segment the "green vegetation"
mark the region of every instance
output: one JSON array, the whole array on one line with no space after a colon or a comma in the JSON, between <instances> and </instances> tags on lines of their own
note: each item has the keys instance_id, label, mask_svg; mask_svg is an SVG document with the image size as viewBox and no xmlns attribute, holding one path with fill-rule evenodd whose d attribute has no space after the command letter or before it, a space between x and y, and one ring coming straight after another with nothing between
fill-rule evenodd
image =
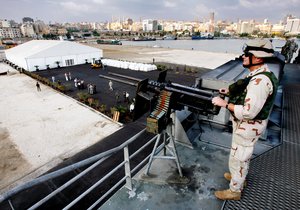
<instances>
[{"instance_id":1,"label":"green vegetation","mask_svg":"<svg viewBox=\"0 0 300 210\"><path fill-rule=\"evenodd\" d=\"M107 106L105 104L101 104L103 105L97 106L99 111L103 113L107 112L106 111Z\"/></svg>"},{"instance_id":2,"label":"green vegetation","mask_svg":"<svg viewBox=\"0 0 300 210\"><path fill-rule=\"evenodd\" d=\"M95 30L92 32L93 36L97 36L97 37L101 35Z\"/></svg>"},{"instance_id":3,"label":"green vegetation","mask_svg":"<svg viewBox=\"0 0 300 210\"><path fill-rule=\"evenodd\" d=\"M85 92L78 92L77 95L80 101L84 103L86 103L88 99L89 97L90 99L91 95Z\"/></svg>"},{"instance_id":4,"label":"green vegetation","mask_svg":"<svg viewBox=\"0 0 300 210\"><path fill-rule=\"evenodd\" d=\"M166 70L168 68L166 66L161 64L157 64L157 70L160 71Z\"/></svg>"},{"instance_id":5,"label":"green vegetation","mask_svg":"<svg viewBox=\"0 0 300 210\"><path fill-rule=\"evenodd\" d=\"M198 31L194 33L194 35L199 36L202 34Z\"/></svg>"},{"instance_id":6,"label":"green vegetation","mask_svg":"<svg viewBox=\"0 0 300 210\"><path fill-rule=\"evenodd\" d=\"M250 38L252 36L250 34L246 33L242 33L238 35L241 37L246 37Z\"/></svg>"},{"instance_id":7,"label":"green vegetation","mask_svg":"<svg viewBox=\"0 0 300 210\"><path fill-rule=\"evenodd\" d=\"M123 114L127 112L128 110L129 109L125 106L119 105L114 107L116 108L115 109L121 113L119 114Z\"/></svg>"},{"instance_id":8,"label":"green vegetation","mask_svg":"<svg viewBox=\"0 0 300 210\"><path fill-rule=\"evenodd\" d=\"M46 39L53 40L58 39L58 35L52 34L43 34L43 38Z\"/></svg>"},{"instance_id":9,"label":"green vegetation","mask_svg":"<svg viewBox=\"0 0 300 210\"><path fill-rule=\"evenodd\" d=\"M35 79L43 84L47 85L61 92L65 93L65 92L70 90L70 85L65 85L51 82L49 79L36 74L25 70L23 70L23 73L29 76L34 79Z\"/></svg>"}]
</instances>

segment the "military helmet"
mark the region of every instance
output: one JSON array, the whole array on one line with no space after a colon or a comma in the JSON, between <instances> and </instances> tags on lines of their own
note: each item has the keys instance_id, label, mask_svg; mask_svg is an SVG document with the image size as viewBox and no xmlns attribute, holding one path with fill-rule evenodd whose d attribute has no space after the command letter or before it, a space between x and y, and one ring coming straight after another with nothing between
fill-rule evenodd
<instances>
[{"instance_id":1,"label":"military helmet","mask_svg":"<svg viewBox=\"0 0 300 210\"><path fill-rule=\"evenodd\" d=\"M273 56L274 52L272 43L269 40L265 39L255 39L247 42L243 47L244 54L245 53L250 53L254 55L254 56L258 58L271 57Z\"/></svg>"}]
</instances>

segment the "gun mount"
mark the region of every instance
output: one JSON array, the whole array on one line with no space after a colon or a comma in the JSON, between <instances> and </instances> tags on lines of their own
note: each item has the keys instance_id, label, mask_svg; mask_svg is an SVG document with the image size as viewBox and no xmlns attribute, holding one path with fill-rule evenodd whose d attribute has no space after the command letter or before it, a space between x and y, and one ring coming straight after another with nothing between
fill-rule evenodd
<instances>
[{"instance_id":1,"label":"gun mount","mask_svg":"<svg viewBox=\"0 0 300 210\"><path fill-rule=\"evenodd\" d=\"M216 115L219 113L220 107L214 106L211 102L212 98L219 95L218 91L207 90L191 87L186 86L174 83L165 81L166 75L166 71L161 72L157 81L150 80L146 79L139 82L137 87L136 96L136 102L135 107L134 120L138 119L145 113L150 110L150 114L147 119L147 131L155 134L159 133L166 128L169 123L171 110L183 110L186 106L189 111L200 114L205 115Z\"/></svg>"},{"instance_id":2,"label":"gun mount","mask_svg":"<svg viewBox=\"0 0 300 210\"><path fill-rule=\"evenodd\" d=\"M146 79L143 80L129 76L109 72L109 74L116 77L99 75L99 77L112 80L129 85L137 87L136 92L134 113L133 116L133 120L137 120L146 113L150 111L150 115L147 119L147 131L154 133L159 133L166 128L170 121L170 116L171 110L183 110L186 106L189 111L205 116L212 115L218 115L221 107L214 106L211 101L213 97L218 96L219 94L218 90L212 90L201 88L185 86L180 84L174 83L170 81L166 81L167 70L160 72L157 81Z\"/></svg>"},{"instance_id":3,"label":"gun mount","mask_svg":"<svg viewBox=\"0 0 300 210\"><path fill-rule=\"evenodd\" d=\"M182 177L182 173L175 143L177 140L176 133L185 133L180 122L176 123L177 119L174 110L183 110L186 106L191 112L203 115L216 115L220 112L220 107L214 106L211 101L213 97L219 95L218 90L209 90L186 86L168 81L166 83L166 77L167 71L162 71L159 75L157 81L146 79L142 80L133 77L115 73L110 73L108 74L121 78L110 77L112 76L99 75L99 77L112 80L129 85L137 87L136 92L134 114L133 120L137 120L145 114L150 111L147 118L147 131L156 134L156 140L146 171L148 175L153 159L170 159L175 160L181 178ZM164 156L160 156L159 153L163 148L165 152ZM187 146L192 147L189 142L184 142ZM158 145L161 140L163 141L162 145ZM167 150L170 154L166 155Z\"/></svg>"}]
</instances>

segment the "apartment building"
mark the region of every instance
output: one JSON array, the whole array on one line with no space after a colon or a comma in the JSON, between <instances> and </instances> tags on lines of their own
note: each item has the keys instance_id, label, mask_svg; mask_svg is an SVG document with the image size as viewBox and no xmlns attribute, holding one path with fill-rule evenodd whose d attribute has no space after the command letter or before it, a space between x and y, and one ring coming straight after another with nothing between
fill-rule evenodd
<instances>
[{"instance_id":1,"label":"apartment building","mask_svg":"<svg viewBox=\"0 0 300 210\"><path fill-rule=\"evenodd\" d=\"M157 20L147 19L145 21L144 19L142 23L143 27L143 31L157 31L158 29L158 22Z\"/></svg>"},{"instance_id":2,"label":"apartment building","mask_svg":"<svg viewBox=\"0 0 300 210\"><path fill-rule=\"evenodd\" d=\"M300 34L300 19L298 18L289 18L288 17L287 22L285 29L286 32L293 35L298 34Z\"/></svg>"},{"instance_id":3,"label":"apartment building","mask_svg":"<svg viewBox=\"0 0 300 210\"><path fill-rule=\"evenodd\" d=\"M21 30L18 28L7 27L4 27L0 28L0 38L12 38L10 39L22 37Z\"/></svg>"},{"instance_id":4,"label":"apartment building","mask_svg":"<svg viewBox=\"0 0 300 210\"><path fill-rule=\"evenodd\" d=\"M22 24L20 28L21 30L22 35L25 37L32 37L36 36L36 33L34 31L33 24L31 23L26 23Z\"/></svg>"}]
</instances>

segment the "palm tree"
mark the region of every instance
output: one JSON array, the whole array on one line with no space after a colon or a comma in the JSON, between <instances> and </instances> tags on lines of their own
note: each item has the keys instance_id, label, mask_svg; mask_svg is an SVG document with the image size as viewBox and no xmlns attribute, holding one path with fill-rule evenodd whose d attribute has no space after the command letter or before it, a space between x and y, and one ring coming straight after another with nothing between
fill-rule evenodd
<instances>
[{"instance_id":1,"label":"palm tree","mask_svg":"<svg viewBox=\"0 0 300 210\"><path fill-rule=\"evenodd\" d=\"M39 66L37 65L33 67L37 68L36 69L36 71L39 71Z\"/></svg>"},{"instance_id":2,"label":"palm tree","mask_svg":"<svg viewBox=\"0 0 300 210\"><path fill-rule=\"evenodd\" d=\"M60 61L56 61L55 63L57 64L57 68L60 68L60 64L59 66Z\"/></svg>"}]
</instances>

